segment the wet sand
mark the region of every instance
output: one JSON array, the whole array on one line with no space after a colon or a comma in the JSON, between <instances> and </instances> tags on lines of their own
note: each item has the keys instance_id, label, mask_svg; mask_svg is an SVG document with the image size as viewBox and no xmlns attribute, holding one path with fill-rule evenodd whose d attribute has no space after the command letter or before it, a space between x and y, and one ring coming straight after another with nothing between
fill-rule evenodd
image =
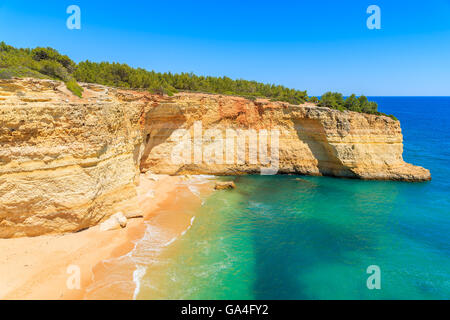
<instances>
[{"instance_id":1,"label":"wet sand","mask_svg":"<svg viewBox=\"0 0 450 320\"><path fill-rule=\"evenodd\" d=\"M10 239L0 239L0 299L134 299L138 291L136 287L140 274L144 272L139 266L145 265L148 253L160 253L162 248L178 238L189 228L192 218L187 209L192 209L202 204L200 198L189 190L190 182L186 182L184 178L179 176L159 176L159 181L151 181L142 174L138 194L138 202L143 211L144 218L129 219L126 228L100 232L99 225L77 233ZM73 273L69 273L71 266L79 267L81 279L80 289L69 288ZM200 185L204 193L212 192L212 182ZM182 196L181 201L173 201L178 198ZM148 245L158 247L154 250ZM143 237L148 241L140 241Z\"/></svg>"}]
</instances>

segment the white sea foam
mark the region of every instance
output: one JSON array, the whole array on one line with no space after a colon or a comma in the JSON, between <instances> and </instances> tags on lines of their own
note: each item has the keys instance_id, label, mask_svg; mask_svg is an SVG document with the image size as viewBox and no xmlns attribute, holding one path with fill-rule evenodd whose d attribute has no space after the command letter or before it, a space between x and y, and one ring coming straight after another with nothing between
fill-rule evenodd
<instances>
[{"instance_id":1,"label":"white sea foam","mask_svg":"<svg viewBox=\"0 0 450 320\"><path fill-rule=\"evenodd\" d=\"M139 294L142 286L146 286L150 285L143 279L150 265L161 264L168 263L160 260L159 256L160 252L175 242L179 237L174 237L169 239L167 234L159 227L155 225L152 225L151 221L145 221L146 227L145 232L142 238L134 242L134 248L126 254L120 257L109 259L105 259L102 263L130 263L134 264L135 268L133 272L133 282L134 286L133 299L136 299ZM209 182L215 176L203 175L196 175L194 179L184 183L192 193L200 198L201 197L200 192L196 185L197 185ZM184 236L187 232L192 227L195 220L195 215L190 219L190 223L184 231L182 231L181 236ZM150 190L144 195L148 197L154 197L154 190ZM96 288L88 288L88 292ZM204 201L203 199L202 204L203 206Z\"/></svg>"},{"instance_id":2,"label":"white sea foam","mask_svg":"<svg viewBox=\"0 0 450 320\"><path fill-rule=\"evenodd\" d=\"M216 176L210 175L193 175L188 179L190 180L182 182L182 184L193 184L191 183L199 184L203 184L208 183L212 180L216 180Z\"/></svg>"},{"instance_id":3,"label":"white sea foam","mask_svg":"<svg viewBox=\"0 0 450 320\"><path fill-rule=\"evenodd\" d=\"M170 245L176 241L177 239L177 237L175 237L173 238L163 245L165 247L169 246Z\"/></svg>"},{"instance_id":4,"label":"white sea foam","mask_svg":"<svg viewBox=\"0 0 450 320\"><path fill-rule=\"evenodd\" d=\"M147 267L141 265L137 265L136 269L133 273L133 280L136 286L134 292L133 296L133 300L136 300L137 296L139 293L141 285L141 281L146 272L147 268Z\"/></svg>"},{"instance_id":5,"label":"white sea foam","mask_svg":"<svg viewBox=\"0 0 450 320\"><path fill-rule=\"evenodd\" d=\"M188 185L188 188L192 193L198 197L200 197L200 193L197 187L193 185Z\"/></svg>"},{"instance_id":6,"label":"white sea foam","mask_svg":"<svg viewBox=\"0 0 450 320\"><path fill-rule=\"evenodd\" d=\"M181 234L181 236L184 236L187 232L192 226L195 219L195 216L193 216L190 221L190 225L185 229L187 230L184 230Z\"/></svg>"}]
</instances>

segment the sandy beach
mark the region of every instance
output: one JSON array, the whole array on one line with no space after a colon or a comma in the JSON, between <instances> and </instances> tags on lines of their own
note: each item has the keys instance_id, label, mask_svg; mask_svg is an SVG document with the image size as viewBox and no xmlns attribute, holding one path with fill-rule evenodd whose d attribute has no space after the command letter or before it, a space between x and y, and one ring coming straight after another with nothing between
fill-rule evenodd
<instances>
[{"instance_id":1,"label":"sandy beach","mask_svg":"<svg viewBox=\"0 0 450 320\"><path fill-rule=\"evenodd\" d=\"M188 215L183 215L180 206L194 208L201 205L201 199L191 192L189 197L185 198L183 204L177 203L178 210L174 210L174 198L182 192L189 192L185 177L178 176L158 175L158 182L141 175L138 193L138 202L143 211L143 218L128 219L127 228L104 231L100 231L100 227L96 226L80 232L60 235L53 235L25 238L0 239L0 299L134 299L136 292L136 266L131 263L121 263L121 257L125 257L136 247L136 243L146 234L146 221L151 221L153 225L158 227L165 238L174 239L183 234L190 224L192 217ZM71 288L66 284L73 273L74 266L80 270L80 289ZM212 191L212 183L202 184L205 192Z\"/></svg>"}]
</instances>

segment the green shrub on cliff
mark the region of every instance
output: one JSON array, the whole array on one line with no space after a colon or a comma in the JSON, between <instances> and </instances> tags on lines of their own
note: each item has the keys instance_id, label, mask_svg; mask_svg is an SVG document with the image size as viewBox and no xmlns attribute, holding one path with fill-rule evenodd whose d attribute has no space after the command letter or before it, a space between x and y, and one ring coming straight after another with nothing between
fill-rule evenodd
<instances>
[{"instance_id":1,"label":"green shrub on cliff","mask_svg":"<svg viewBox=\"0 0 450 320\"><path fill-rule=\"evenodd\" d=\"M311 96L313 97L308 98L307 102L308 100L308 102L317 103L319 102L319 99L315 96Z\"/></svg>"},{"instance_id":2,"label":"green shrub on cliff","mask_svg":"<svg viewBox=\"0 0 450 320\"><path fill-rule=\"evenodd\" d=\"M386 115L378 111L378 107L377 103L372 101L368 101L367 97L363 95L357 97L354 93L345 99L343 98L342 94L334 92L327 92L322 95L318 105L322 107L326 107L342 111L346 110L364 113L379 115ZM398 119L392 115L387 115L396 121Z\"/></svg>"},{"instance_id":3,"label":"green shrub on cliff","mask_svg":"<svg viewBox=\"0 0 450 320\"><path fill-rule=\"evenodd\" d=\"M36 48L32 50L30 49L18 49L0 42L0 68L8 68L19 76L28 70L32 70L34 74L38 73L56 79L65 81L69 80L76 67L76 65L68 56L62 55L57 51L51 48Z\"/></svg>"},{"instance_id":4,"label":"green shrub on cliff","mask_svg":"<svg viewBox=\"0 0 450 320\"><path fill-rule=\"evenodd\" d=\"M59 52L52 48L44 48L38 47L30 51L32 58L36 61L52 61L56 63L60 66L64 68L66 72L70 74L74 72L76 65L69 57L65 55L61 55Z\"/></svg>"},{"instance_id":5,"label":"green shrub on cliff","mask_svg":"<svg viewBox=\"0 0 450 320\"><path fill-rule=\"evenodd\" d=\"M159 73L138 68L132 68L125 64L103 62L99 63L88 61L84 61L79 63L73 76L79 81L86 82L98 83L111 86L146 89L156 93L164 92L170 95L179 91L187 91L211 93L230 95L237 95L256 98L261 97L298 104L305 102L308 98L306 91L301 91L287 88L283 86L278 86L240 79L236 80L226 77L212 77L198 76L192 73L183 73L179 74L165 73Z\"/></svg>"},{"instance_id":6,"label":"green shrub on cliff","mask_svg":"<svg viewBox=\"0 0 450 320\"><path fill-rule=\"evenodd\" d=\"M192 73L182 73L178 74L166 73L160 73L139 68L132 68L126 64L103 62L98 63L87 60L77 64L67 56L61 54L53 48L18 49L0 42L0 78L21 77L29 76L34 77L50 78L65 81L68 89L78 96L82 96L82 89L76 81L101 84L111 86L126 88L143 89L158 94L165 94L170 96L179 91L188 91L242 96L254 100L259 97L267 98L273 101L283 101L293 104L301 104L307 101L316 103L320 106L341 110L347 110L366 113L379 114L376 103L368 101L365 96L357 97L353 94L345 100L341 93L327 92L321 96L320 100L316 97L308 97L307 92L288 88L280 85L268 84L240 79L234 80L226 76L222 77L198 76Z\"/></svg>"},{"instance_id":7,"label":"green shrub on cliff","mask_svg":"<svg viewBox=\"0 0 450 320\"><path fill-rule=\"evenodd\" d=\"M324 107L326 107L336 109L342 108L344 104L344 100L342 94L334 92L327 92L322 95L320 100L319 102L319 106Z\"/></svg>"},{"instance_id":8,"label":"green shrub on cliff","mask_svg":"<svg viewBox=\"0 0 450 320\"><path fill-rule=\"evenodd\" d=\"M23 77L42 78L50 78L36 71L23 66L10 66L12 67L1 68L0 66L0 79L10 79L14 77Z\"/></svg>"},{"instance_id":9,"label":"green shrub on cliff","mask_svg":"<svg viewBox=\"0 0 450 320\"><path fill-rule=\"evenodd\" d=\"M72 75L76 68L76 64L67 55L62 55L54 49L50 48L44 48L38 47L34 49L18 49L0 42L0 78L25 77L30 77L47 78L61 80L65 82L68 89L80 98L82 94L82 88L76 82Z\"/></svg>"},{"instance_id":10,"label":"green shrub on cliff","mask_svg":"<svg viewBox=\"0 0 450 320\"><path fill-rule=\"evenodd\" d=\"M398 118L391 114L387 115L387 116L396 121L398 121Z\"/></svg>"},{"instance_id":11,"label":"green shrub on cliff","mask_svg":"<svg viewBox=\"0 0 450 320\"><path fill-rule=\"evenodd\" d=\"M361 109L359 99L355 96L357 95L353 94L351 95L345 99L344 106L347 109L351 111L361 112Z\"/></svg>"},{"instance_id":12,"label":"green shrub on cliff","mask_svg":"<svg viewBox=\"0 0 450 320\"><path fill-rule=\"evenodd\" d=\"M81 98L82 97L83 89L83 88L79 86L77 82L73 79L70 79L70 80L66 82L66 86L68 90L69 90L75 95Z\"/></svg>"}]
</instances>

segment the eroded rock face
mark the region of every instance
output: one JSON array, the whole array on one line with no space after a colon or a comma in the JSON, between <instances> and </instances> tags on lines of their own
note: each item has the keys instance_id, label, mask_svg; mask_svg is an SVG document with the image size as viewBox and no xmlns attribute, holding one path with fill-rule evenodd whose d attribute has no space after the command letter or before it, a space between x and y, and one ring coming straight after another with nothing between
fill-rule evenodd
<instances>
[{"instance_id":1,"label":"eroded rock face","mask_svg":"<svg viewBox=\"0 0 450 320\"><path fill-rule=\"evenodd\" d=\"M237 138L229 138L227 130L232 129L240 136L240 130L246 133L250 130L254 130L258 137L254 152L258 153L260 133L266 130L268 134L274 131L279 132L279 158L278 173L289 173L313 175L326 175L366 179L380 179L414 181L430 180L429 170L405 163L402 157L403 147L400 123L388 117L349 112L342 112L309 104L298 106L262 100L252 102L242 98L226 96L182 93L170 100L162 102L146 114L146 130L149 134L144 154L140 165L143 170L150 169L156 173L181 174L207 174L230 175L246 173L261 173L261 168L268 167L258 161L252 165L248 155L248 145L245 146L247 154L245 163L238 163ZM174 139L176 131L184 128L191 139L192 154L195 148L195 123L201 123L203 155L206 149L219 141L219 149L224 150L222 165L205 161L195 163L194 154L188 164L174 164L172 152L181 139ZM230 162L226 161L225 149L234 144L236 150ZM204 133L208 130L213 130L218 133L213 139Z\"/></svg>"},{"instance_id":2,"label":"eroded rock face","mask_svg":"<svg viewBox=\"0 0 450 320\"><path fill-rule=\"evenodd\" d=\"M0 237L34 236L47 233L75 231L94 225L111 215L120 202L136 196L136 184L142 139L139 124L139 108L135 108L132 104L110 99L103 88L97 87L98 92L86 88L86 96L91 97L81 100L66 92L64 85L53 81L26 80L28 81L0 81L0 90L0 145Z\"/></svg>"},{"instance_id":3,"label":"eroded rock face","mask_svg":"<svg viewBox=\"0 0 450 320\"><path fill-rule=\"evenodd\" d=\"M297 106L260 100L252 102L242 98L216 95L181 93L169 98L128 90L120 90L97 85L84 84L83 100L74 96L58 81L28 79L0 80L0 237L4 238L76 231L99 223L118 211L122 203L135 197L139 171L174 174L230 174L259 173L266 165L259 162L251 164L247 156L243 164L237 161L237 152L228 163L203 162L173 163L173 148L180 144L176 134L182 129L191 134L193 143L195 123L201 120L202 131L213 129L219 134L215 137L201 136L203 150L215 142L226 146L232 139L226 136L226 129L279 131L279 173L290 173L339 176L368 179L384 179L418 181L431 179L428 170L405 163L402 158L402 136L399 122L386 117L347 112L341 112L308 104Z\"/></svg>"}]
</instances>

